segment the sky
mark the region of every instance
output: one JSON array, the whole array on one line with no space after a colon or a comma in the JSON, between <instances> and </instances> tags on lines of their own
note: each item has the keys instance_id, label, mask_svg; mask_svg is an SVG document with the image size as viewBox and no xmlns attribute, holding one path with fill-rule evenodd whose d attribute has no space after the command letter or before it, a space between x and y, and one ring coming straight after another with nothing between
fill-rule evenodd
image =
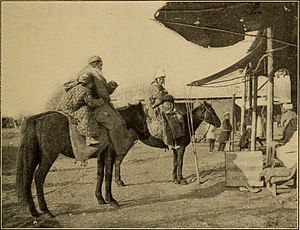
<instances>
[{"instance_id":1,"label":"sky","mask_svg":"<svg viewBox=\"0 0 300 230\"><path fill-rule=\"evenodd\" d=\"M164 2L148 2L2 2L1 25L1 107L2 115L15 116L19 114L33 114L45 111L45 104L56 88L62 87L63 83L74 78L79 71L86 65L89 57L97 54L104 60L103 72L108 81L115 80L119 85L117 92L123 100L131 100L123 94L130 86L138 91L140 85L150 85L156 68L161 66L167 74L166 87L170 93L177 97L188 96L191 91L186 84L217 72L234 63L244 56L252 40L250 38L233 46L224 48L204 48L189 42L175 32L168 29L154 19L155 12L164 5ZM193 87L194 93L198 90Z\"/></svg>"}]
</instances>

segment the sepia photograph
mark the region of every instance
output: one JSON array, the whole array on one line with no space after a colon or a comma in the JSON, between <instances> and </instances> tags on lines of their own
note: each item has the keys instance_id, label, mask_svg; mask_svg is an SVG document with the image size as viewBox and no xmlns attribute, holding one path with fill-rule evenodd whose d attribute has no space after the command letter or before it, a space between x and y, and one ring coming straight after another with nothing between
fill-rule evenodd
<instances>
[{"instance_id":1,"label":"sepia photograph","mask_svg":"<svg viewBox=\"0 0 300 230\"><path fill-rule=\"evenodd\" d=\"M179 229L299 229L299 141L298 120L299 86L299 1L50 1L5 1L0 2L1 11L1 229Z\"/></svg>"}]
</instances>

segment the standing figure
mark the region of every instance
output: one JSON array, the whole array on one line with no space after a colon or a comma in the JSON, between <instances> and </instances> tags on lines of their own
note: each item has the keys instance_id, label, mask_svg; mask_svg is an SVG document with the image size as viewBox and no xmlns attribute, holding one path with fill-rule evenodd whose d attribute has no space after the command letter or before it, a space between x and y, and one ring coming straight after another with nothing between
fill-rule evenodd
<instances>
[{"instance_id":1,"label":"standing figure","mask_svg":"<svg viewBox=\"0 0 300 230\"><path fill-rule=\"evenodd\" d=\"M262 138L265 136L265 131L264 127L265 127L263 122L263 118L261 114L260 113L257 117L257 125L256 136L256 140L261 146L262 147L263 147L263 143L261 139Z\"/></svg>"},{"instance_id":2,"label":"standing figure","mask_svg":"<svg viewBox=\"0 0 300 230\"><path fill-rule=\"evenodd\" d=\"M93 90L95 97L103 99L103 103L99 106L95 108L94 112L96 121L107 129L112 143L117 155L125 155L129 149L126 149L127 144L126 140L128 137L128 135L125 123L121 116L115 108L111 102L110 94L112 94L118 85L115 81L107 82L107 81L102 72L103 60L98 56L94 56L88 59L88 65L81 70L78 75L79 76L86 74L92 77L94 84Z\"/></svg>"},{"instance_id":3,"label":"standing figure","mask_svg":"<svg viewBox=\"0 0 300 230\"><path fill-rule=\"evenodd\" d=\"M230 122L229 112L226 112L224 115L224 120L222 121L221 132L218 139L219 145L218 151L224 151L226 143L226 141L228 141L230 137L230 135L232 131L232 126Z\"/></svg>"},{"instance_id":4,"label":"standing figure","mask_svg":"<svg viewBox=\"0 0 300 230\"><path fill-rule=\"evenodd\" d=\"M209 124L209 126L206 137L208 139L209 143L209 148L210 148L209 152L213 152L214 150L215 140L216 136L216 132L217 128L214 126Z\"/></svg>"},{"instance_id":5,"label":"standing figure","mask_svg":"<svg viewBox=\"0 0 300 230\"><path fill-rule=\"evenodd\" d=\"M154 80L151 84L149 88L146 100L147 105L148 109L148 113L152 122L155 121L159 121L155 124L162 126L162 128L157 130L162 130L162 138L165 144L174 147L176 146L175 139L180 137L184 135L182 113L176 106L174 102L174 97L168 93L164 87L166 75L162 69L158 69L154 76Z\"/></svg>"},{"instance_id":6,"label":"standing figure","mask_svg":"<svg viewBox=\"0 0 300 230\"><path fill-rule=\"evenodd\" d=\"M297 129L297 114L291 109L293 109L293 105L290 103L286 103L282 105L283 112L281 118L282 137L280 141L280 142L285 143L286 143L290 140L294 133Z\"/></svg>"},{"instance_id":7,"label":"standing figure","mask_svg":"<svg viewBox=\"0 0 300 230\"><path fill-rule=\"evenodd\" d=\"M56 109L58 111L60 111L67 115L76 120L77 125L77 129L80 134L86 137L86 145L98 144L99 142L95 138L98 134L98 125L95 118L94 113L94 108L100 106L104 103L104 100L101 98L96 99L93 95L91 88L95 85L94 84L92 77L86 74L82 74L73 84L66 87L66 91L59 102Z\"/></svg>"}]
</instances>

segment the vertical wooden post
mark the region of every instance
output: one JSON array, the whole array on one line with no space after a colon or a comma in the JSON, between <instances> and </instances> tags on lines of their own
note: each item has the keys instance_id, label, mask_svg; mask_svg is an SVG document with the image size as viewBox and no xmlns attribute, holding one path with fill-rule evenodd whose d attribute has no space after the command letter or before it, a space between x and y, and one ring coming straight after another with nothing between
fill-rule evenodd
<instances>
[{"instance_id":1,"label":"vertical wooden post","mask_svg":"<svg viewBox=\"0 0 300 230\"><path fill-rule=\"evenodd\" d=\"M235 127L235 97L234 86L233 89L232 103L231 114L231 123L232 127L231 138L230 150L233 151L234 151L234 143Z\"/></svg>"},{"instance_id":2,"label":"vertical wooden post","mask_svg":"<svg viewBox=\"0 0 300 230\"><path fill-rule=\"evenodd\" d=\"M252 87L253 89L252 84L252 78L250 77L252 77L249 73L248 76L248 81L249 79L248 84L248 95L249 111L253 110L252 109Z\"/></svg>"},{"instance_id":3,"label":"vertical wooden post","mask_svg":"<svg viewBox=\"0 0 300 230\"><path fill-rule=\"evenodd\" d=\"M273 131L273 105L274 89L273 68L273 53L268 51L272 50L272 36L273 30L271 27L267 28L267 39L268 65L267 74L268 72L267 92L267 124L266 131L267 129L266 142L266 147L267 145L266 152L267 162L265 163L269 164L271 160L272 155L272 151Z\"/></svg>"},{"instance_id":4,"label":"vertical wooden post","mask_svg":"<svg viewBox=\"0 0 300 230\"><path fill-rule=\"evenodd\" d=\"M256 147L256 140L257 122L257 98L258 82L258 78L256 76L252 76L253 78L253 95L252 118L252 124L251 141L251 151L255 151Z\"/></svg>"},{"instance_id":5,"label":"vertical wooden post","mask_svg":"<svg viewBox=\"0 0 300 230\"><path fill-rule=\"evenodd\" d=\"M247 67L246 67L243 72L244 77L243 80L244 81L242 85L242 99L241 116L241 124L240 131L241 135L243 134L245 130L244 131L245 117L246 100L246 90L247 82L246 84L247 79L246 74L247 76Z\"/></svg>"}]
</instances>

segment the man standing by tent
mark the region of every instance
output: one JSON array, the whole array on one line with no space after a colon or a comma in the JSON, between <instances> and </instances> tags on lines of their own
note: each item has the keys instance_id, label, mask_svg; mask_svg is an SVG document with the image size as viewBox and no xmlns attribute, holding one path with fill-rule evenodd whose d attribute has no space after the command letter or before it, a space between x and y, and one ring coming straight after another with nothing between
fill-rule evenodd
<instances>
[{"instance_id":1,"label":"man standing by tent","mask_svg":"<svg viewBox=\"0 0 300 230\"><path fill-rule=\"evenodd\" d=\"M224 119L222 123L222 130L220 134L218 139L219 145L218 151L224 151L226 143L226 141L228 141L230 137L230 135L232 131L232 125L230 123L229 111L224 114Z\"/></svg>"},{"instance_id":2,"label":"man standing by tent","mask_svg":"<svg viewBox=\"0 0 300 230\"><path fill-rule=\"evenodd\" d=\"M158 137L162 137L165 144L172 147L176 147L175 139L180 137L184 135L182 124L182 113L176 106L174 102L174 97L168 93L164 87L166 75L162 69L157 69L154 76L154 80L151 84L149 88L146 100L147 105L148 109L148 113L150 117L152 125L150 124L150 132L154 130L152 128L154 123L156 127L157 126L161 126L156 128L157 133L150 133L154 136Z\"/></svg>"}]
</instances>

